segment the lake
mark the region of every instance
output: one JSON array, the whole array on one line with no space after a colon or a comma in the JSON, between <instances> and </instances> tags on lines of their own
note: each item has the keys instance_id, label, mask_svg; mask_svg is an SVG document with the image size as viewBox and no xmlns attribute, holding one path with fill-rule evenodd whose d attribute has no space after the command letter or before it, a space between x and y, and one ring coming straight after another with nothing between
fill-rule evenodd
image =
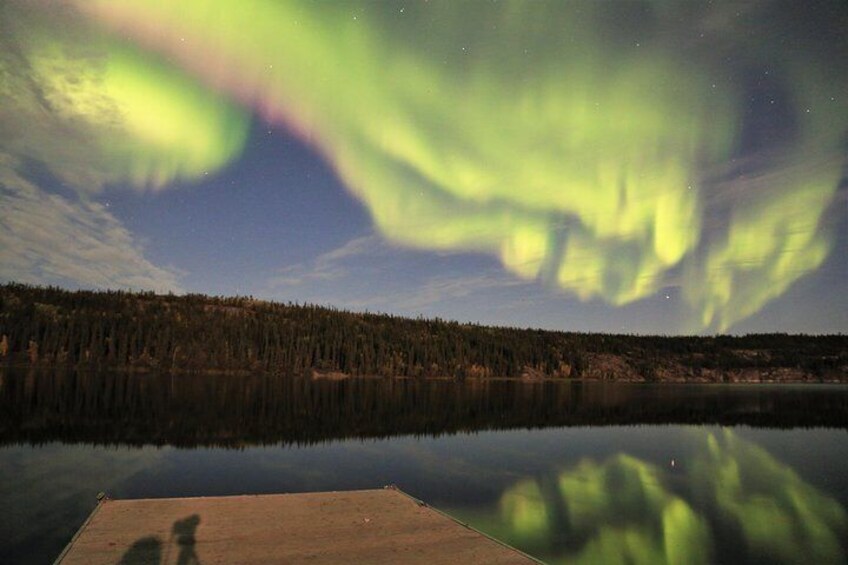
<instances>
[{"instance_id":1,"label":"lake","mask_svg":"<svg viewBox=\"0 0 848 565\"><path fill-rule=\"evenodd\" d=\"M652 385L579 382L363 380L319 381L276 376L153 375L0 370L0 563L50 563L94 508L98 491L116 498L160 497L316 491L373 488L391 484L497 538L547 562L716 563L843 563L848 553L848 385Z\"/></svg>"}]
</instances>

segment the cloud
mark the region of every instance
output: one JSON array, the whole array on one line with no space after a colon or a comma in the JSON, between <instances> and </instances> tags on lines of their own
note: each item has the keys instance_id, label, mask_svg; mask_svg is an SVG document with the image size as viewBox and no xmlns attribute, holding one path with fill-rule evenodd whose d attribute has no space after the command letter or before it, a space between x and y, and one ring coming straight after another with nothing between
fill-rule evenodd
<instances>
[{"instance_id":1,"label":"cloud","mask_svg":"<svg viewBox=\"0 0 848 565\"><path fill-rule=\"evenodd\" d=\"M0 93L4 102L0 108L0 150L18 158L39 163L77 190L96 193L107 184L129 185L141 189L161 189L173 181L199 179L227 164L242 151L247 136L249 114L220 94L201 85L162 58L89 24L74 11L55 3L46 11L43 4L12 1L0 7Z\"/></svg>"},{"instance_id":2,"label":"cloud","mask_svg":"<svg viewBox=\"0 0 848 565\"><path fill-rule=\"evenodd\" d=\"M286 286L298 286L317 281L332 281L341 279L349 275L349 266L346 264L349 260L364 256L372 257L386 253L385 243L378 237L373 235L354 238L337 248L321 254L310 261L293 265L280 269L279 274L271 279L268 283L271 288L276 288Z\"/></svg>"},{"instance_id":3,"label":"cloud","mask_svg":"<svg viewBox=\"0 0 848 565\"><path fill-rule=\"evenodd\" d=\"M165 60L86 22L76 11L59 3L10 1L0 5L0 181L2 188L0 215L0 277L24 282L179 291L179 272L152 265L127 229L105 207L91 200L108 185L157 190L175 182L199 179L229 163L243 148L249 126L249 113L220 94L200 84ZM33 182L32 170L42 170L79 196L54 194L45 183Z\"/></svg>"},{"instance_id":4,"label":"cloud","mask_svg":"<svg viewBox=\"0 0 848 565\"><path fill-rule=\"evenodd\" d=\"M0 278L35 284L77 284L88 287L146 289L162 292L181 291L178 271L155 266L144 257L143 250L128 231L103 205L90 201L76 200L55 194L49 194L15 173L9 157L0 154L0 207L3 212L0 216Z\"/></svg>"},{"instance_id":5,"label":"cloud","mask_svg":"<svg viewBox=\"0 0 848 565\"><path fill-rule=\"evenodd\" d=\"M437 275L423 280L418 284L385 293L375 294L365 299L350 301L349 306L355 308L371 308L420 312L427 310L434 306L448 304L452 301L480 295L494 290L530 286L528 282L516 278L500 271L491 271L466 275ZM489 309L498 309L502 305L492 304Z\"/></svg>"},{"instance_id":6,"label":"cloud","mask_svg":"<svg viewBox=\"0 0 848 565\"><path fill-rule=\"evenodd\" d=\"M435 269L430 261L427 270L421 273L416 267L416 260L421 252L396 247L378 235L371 234L352 239L337 248L321 254L312 260L285 267L267 283L267 293L273 295L291 292L303 297L313 293L309 300L325 302L331 298L334 305L355 309L417 313L448 304L452 301L480 295L500 289L530 287L532 283L490 267L468 274L441 274L447 272L465 271L458 268L468 257L445 255L433 261L442 263Z\"/></svg>"}]
</instances>

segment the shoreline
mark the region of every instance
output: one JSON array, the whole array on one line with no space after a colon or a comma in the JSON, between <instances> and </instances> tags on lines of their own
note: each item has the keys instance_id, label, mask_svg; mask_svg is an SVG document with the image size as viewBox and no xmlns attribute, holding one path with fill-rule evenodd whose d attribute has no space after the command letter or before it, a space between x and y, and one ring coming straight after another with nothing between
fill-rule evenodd
<instances>
[{"instance_id":1,"label":"shoreline","mask_svg":"<svg viewBox=\"0 0 848 565\"><path fill-rule=\"evenodd\" d=\"M155 367L62 365L53 363L6 363L0 365L0 370L45 372L50 371L94 373L113 373L143 375L197 375L243 377L258 375L329 382L356 380L435 382L458 382L475 383L498 382L518 382L530 384L565 383L596 383L650 385L772 385L782 384L793 385L848 385L848 375L841 378L819 378L811 375L807 378L773 378L751 377L720 380L701 377L681 378L650 379L629 376L624 378L541 376L469 376L461 378L447 375L418 376L398 375L389 376L348 374L334 371L320 371L313 369L297 374L285 371L266 370L202 368L197 369L181 368L160 369ZM718 376L737 376L732 373L719 373Z\"/></svg>"}]
</instances>

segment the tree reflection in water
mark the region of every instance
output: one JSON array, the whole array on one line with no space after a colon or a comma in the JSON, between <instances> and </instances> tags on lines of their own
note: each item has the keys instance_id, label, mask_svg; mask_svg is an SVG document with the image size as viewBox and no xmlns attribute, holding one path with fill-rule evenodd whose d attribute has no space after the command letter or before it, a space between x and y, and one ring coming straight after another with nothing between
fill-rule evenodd
<instances>
[{"instance_id":1,"label":"tree reflection in water","mask_svg":"<svg viewBox=\"0 0 848 565\"><path fill-rule=\"evenodd\" d=\"M472 525L547 561L566 563L619 563L650 564L699 563L732 561L799 563L843 563L846 555L840 540L848 539L848 521L845 510L834 500L822 494L763 449L724 429L720 434L695 430L697 446L689 461L682 462L683 473L665 469L622 453L600 462L585 458L576 466L557 475L518 481L501 495L499 518L470 519Z\"/></svg>"},{"instance_id":2,"label":"tree reflection in water","mask_svg":"<svg viewBox=\"0 0 848 565\"><path fill-rule=\"evenodd\" d=\"M315 380L279 375L148 374L62 371L24 371L0 368L0 445L57 441L123 445L155 445L240 447L267 444L306 444L350 438L379 438L410 434L434 436L471 431L581 426L648 424L710 424L778 427L831 427L848 429L848 387L808 385L790 386L678 385L648 385L594 382L495 380L471 379L461 382L446 380L380 379Z\"/></svg>"}]
</instances>

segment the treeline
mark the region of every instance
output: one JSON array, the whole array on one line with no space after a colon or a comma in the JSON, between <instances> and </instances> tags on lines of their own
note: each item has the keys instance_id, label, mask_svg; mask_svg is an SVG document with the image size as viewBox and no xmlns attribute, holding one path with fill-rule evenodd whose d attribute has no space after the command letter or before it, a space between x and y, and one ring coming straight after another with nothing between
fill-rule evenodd
<instances>
[{"instance_id":1,"label":"treeline","mask_svg":"<svg viewBox=\"0 0 848 565\"><path fill-rule=\"evenodd\" d=\"M50 366L170 371L268 372L420 377L515 377L592 378L630 380L757 380L756 374L767 380L846 380L848 376L848 335L819 336L774 334L740 336L678 337L590 334L479 326L436 319L411 319L382 314L356 313L324 307L262 301L247 297L212 297L194 294L180 296L118 291L74 291L12 283L0 286L0 362L11 365Z\"/></svg>"}]
</instances>

